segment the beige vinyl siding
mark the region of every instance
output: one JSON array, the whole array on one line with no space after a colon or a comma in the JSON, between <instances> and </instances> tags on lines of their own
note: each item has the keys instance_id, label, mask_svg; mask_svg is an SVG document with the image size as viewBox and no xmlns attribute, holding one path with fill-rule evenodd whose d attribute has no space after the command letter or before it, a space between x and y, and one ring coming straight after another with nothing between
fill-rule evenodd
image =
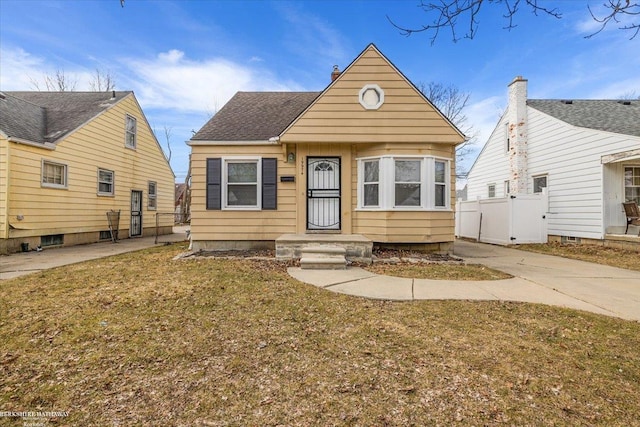
<instances>
[{"instance_id":1,"label":"beige vinyl siding","mask_svg":"<svg viewBox=\"0 0 640 427\"><path fill-rule=\"evenodd\" d=\"M8 182L8 175L9 159L8 142L6 138L0 137L0 239L3 239L7 238L7 204Z\"/></svg>"},{"instance_id":2,"label":"beige vinyl siding","mask_svg":"<svg viewBox=\"0 0 640 427\"><path fill-rule=\"evenodd\" d=\"M353 64L334 83L281 137L281 141L298 143L318 141L342 143L367 143L428 142L454 144L462 142L462 138L436 110L424 100L417 90L400 75L374 48L370 48ZM384 92L384 104L377 110L367 110L359 104L359 92L365 84L378 84Z\"/></svg>"},{"instance_id":3,"label":"beige vinyl siding","mask_svg":"<svg viewBox=\"0 0 640 427\"><path fill-rule=\"evenodd\" d=\"M296 177L296 182L280 182L280 176L285 175L296 175L296 165L285 162L284 148L279 145L268 146L260 145L258 146L192 146L191 168L192 174L191 213L192 217L191 226L191 237L193 241L223 241L228 240L237 241L248 240L253 241L274 240L282 234L296 232L296 188L299 181ZM239 156L277 158L277 210L206 210L206 158L218 158L227 156Z\"/></svg>"},{"instance_id":4,"label":"beige vinyl siding","mask_svg":"<svg viewBox=\"0 0 640 427\"><path fill-rule=\"evenodd\" d=\"M120 227L120 237L127 237L130 223L130 206L131 190L143 191L143 225L145 229L155 227L155 212L174 212L174 176L134 97L131 95L58 143L55 150L44 150L36 147L11 143L11 173L9 217L12 228L9 237L17 237L88 232L94 232L108 229L106 212L112 209L121 210ZM63 189L41 187L41 166L43 160L67 165L67 188ZM114 196L98 196L98 168L114 171ZM138 121L136 150L125 148L125 114L131 114ZM147 186L149 180L157 182L158 208L151 211L147 209ZM162 216L161 225L172 225L174 219L170 216ZM25 218L21 221L15 219L19 214Z\"/></svg>"}]
</instances>

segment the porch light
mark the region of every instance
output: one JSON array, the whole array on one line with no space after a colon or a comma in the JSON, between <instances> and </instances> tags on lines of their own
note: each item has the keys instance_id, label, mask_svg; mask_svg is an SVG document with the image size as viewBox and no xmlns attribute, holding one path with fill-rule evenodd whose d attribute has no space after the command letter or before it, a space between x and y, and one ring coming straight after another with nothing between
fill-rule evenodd
<instances>
[{"instance_id":1,"label":"porch light","mask_svg":"<svg viewBox=\"0 0 640 427\"><path fill-rule=\"evenodd\" d=\"M295 153L293 152L289 152L287 158L287 162L290 163L294 163L295 161Z\"/></svg>"}]
</instances>

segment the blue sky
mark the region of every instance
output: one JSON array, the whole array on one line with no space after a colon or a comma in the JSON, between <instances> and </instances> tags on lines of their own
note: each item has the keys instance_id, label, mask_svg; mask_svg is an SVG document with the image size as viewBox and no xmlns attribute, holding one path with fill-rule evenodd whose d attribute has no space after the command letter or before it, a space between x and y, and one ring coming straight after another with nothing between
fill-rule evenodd
<instances>
[{"instance_id":1,"label":"blue sky","mask_svg":"<svg viewBox=\"0 0 640 427\"><path fill-rule=\"evenodd\" d=\"M488 4L480 16L477 38L455 42L443 31L433 46L427 33L404 36L388 22L387 15L400 25L411 27L427 22L429 17L417 7L419 0L369 1L344 0L292 1L127 0L123 9L118 0L66 0L62 1L0 0L0 90L35 90L31 80L42 81L42 76L60 70L77 82L76 90L89 90L89 81L97 68L114 76L117 90L133 90L165 151L164 127L171 129L172 166L179 182L183 181L188 167L188 148L185 143L236 91L316 91L326 88L334 64L343 69L372 41L415 84L434 82L454 85L471 96L466 114L477 133L476 152L482 147L506 105L507 84L518 74L528 79L530 98L619 98L633 93L640 97L640 36L629 41L630 33L611 28L589 39L583 38L597 29L587 9L588 3L597 11L603 0L543 1L544 5L558 6L564 17L536 16L524 7L514 20L517 27L507 32L502 11ZM470 166L473 154L464 160Z\"/></svg>"}]
</instances>

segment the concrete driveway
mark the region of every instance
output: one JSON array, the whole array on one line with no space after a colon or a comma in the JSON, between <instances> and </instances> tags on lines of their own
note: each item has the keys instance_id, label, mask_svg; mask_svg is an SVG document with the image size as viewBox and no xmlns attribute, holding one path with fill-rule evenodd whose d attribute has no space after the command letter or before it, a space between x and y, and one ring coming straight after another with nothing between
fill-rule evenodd
<instances>
[{"instance_id":1,"label":"concrete driveway","mask_svg":"<svg viewBox=\"0 0 640 427\"><path fill-rule=\"evenodd\" d=\"M0 280L5 280L48 269L89 260L135 251L171 242L185 241L187 237L186 233L187 227L174 227L174 233L170 235L159 236L159 244L155 244L155 236L117 240L116 244L110 241L91 244L49 249L38 252L34 251L13 254L6 256L0 256Z\"/></svg>"}]
</instances>

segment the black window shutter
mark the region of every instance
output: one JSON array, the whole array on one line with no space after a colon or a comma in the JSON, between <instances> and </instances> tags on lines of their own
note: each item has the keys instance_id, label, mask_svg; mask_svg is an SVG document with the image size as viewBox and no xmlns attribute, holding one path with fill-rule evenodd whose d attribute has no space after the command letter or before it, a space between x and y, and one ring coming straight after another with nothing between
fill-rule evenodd
<instances>
[{"instance_id":1,"label":"black window shutter","mask_svg":"<svg viewBox=\"0 0 640 427\"><path fill-rule=\"evenodd\" d=\"M277 158L262 158L262 210L277 210Z\"/></svg>"},{"instance_id":2,"label":"black window shutter","mask_svg":"<svg viewBox=\"0 0 640 427\"><path fill-rule=\"evenodd\" d=\"M208 158L206 165L206 208L209 210L221 210L221 158Z\"/></svg>"}]
</instances>

